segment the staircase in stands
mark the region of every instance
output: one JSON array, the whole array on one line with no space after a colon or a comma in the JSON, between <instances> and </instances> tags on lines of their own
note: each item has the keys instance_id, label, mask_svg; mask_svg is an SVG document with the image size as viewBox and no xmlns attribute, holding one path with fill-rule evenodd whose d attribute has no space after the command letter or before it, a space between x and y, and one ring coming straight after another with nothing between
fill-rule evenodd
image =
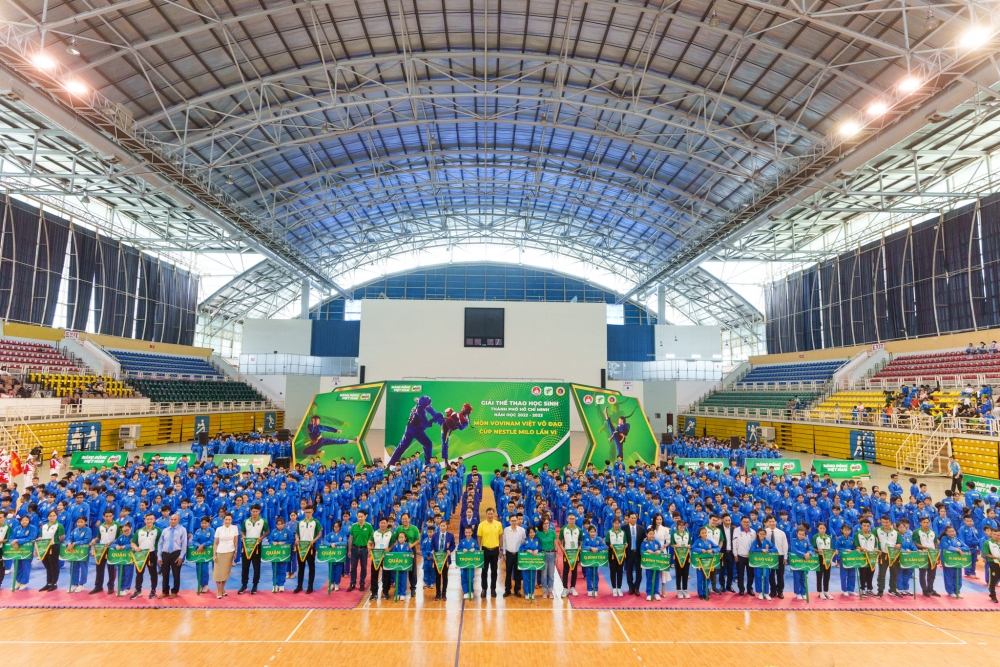
<instances>
[{"instance_id":1,"label":"staircase in stands","mask_svg":"<svg viewBox=\"0 0 1000 667\"><path fill-rule=\"evenodd\" d=\"M897 469L918 474L937 473L944 473L947 469L947 458L951 450L951 440L944 430L942 425L938 425L935 430L928 432L916 431L912 433L902 442L895 455Z\"/></svg>"}]
</instances>

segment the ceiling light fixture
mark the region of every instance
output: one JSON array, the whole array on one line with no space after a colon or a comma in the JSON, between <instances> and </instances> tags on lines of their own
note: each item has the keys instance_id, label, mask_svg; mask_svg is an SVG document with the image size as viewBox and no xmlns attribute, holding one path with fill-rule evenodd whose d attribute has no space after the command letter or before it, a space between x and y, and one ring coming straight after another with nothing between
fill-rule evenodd
<instances>
[{"instance_id":1,"label":"ceiling light fixture","mask_svg":"<svg viewBox=\"0 0 1000 667\"><path fill-rule=\"evenodd\" d=\"M846 121L840 128L840 133L843 137L848 138L856 134L861 130L860 126L857 122L853 121Z\"/></svg>"},{"instance_id":2,"label":"ceiling light fixture","mask_svg":"<svg viewBox=\"0 0 1000 667\"><path fill-rule=\"evenodd\" d=\"M232 176L231 175L226 177L225 182L228 185L232 185L234 184L234 180Z\"/></svg>"},{"instance_id":3,"label":"ceiling light fixture","mask_svg":"<svg viewBox=\"0 0 1000 667\"><path fill-rule=\"evenodd\" d=\"M75 56L79 56L80 52L77 46L77 42L75 37L72 37L68 45L65 50L69 54Z\"/></svg>"},{"instance_id":4,"label":"ceiling light fixture","mask_svg":"<svg viewBox=\"0 0 1000 667\"><path fill-rule=\"evenodd\" d=\"M80 201L81 201L82 204L88 204L90 203L90 199L86 192L84 192L84 193Z\"/></svg>"},{"instance_id":5,"label":"ceiling light fixture","mask_svg":"<svg viewBox=\"0 0 1000 667\"><path fill-rule=\"evenodd\" d=\"M631 151L630 152L630 160L632 163L636 163L637 159L634 150L633 150Z\"/></svg>"},{"instance_id":6,"label":"ceiling light fixture","mask_svg":"<svg viewBox=\"0 0 1000 667\"><path fill-rule=\"evenodd\" d=\"M85 95L88 91L87 86L80 81L75 79L67 81L64 85L65 89L70 93L76 95Z\"/></svg>"},{"instance_id":7,"label":"ceiling light fixture","mask_svg":"<svg viewBox=\"0 0 1000 667\"><path fill-rule=\"evenodd\" d=\"M720 20L718 16L716 11L713 9L710 16L708 23L709 27L716 28L720 26Z\"/></svg>"},{"instance_id":8,"label":"ceiling light fixture","mask_svg":"<svg viewBox=\"0 0 1000 667\"><path fill-rule=\"evenodd\" d=\"M927 33L932 32L936 30L941 27L942 21L934 16L933 10L928 10L927 16L925 22L925 29Z\"/></svg>"},{"instance_id":9,"label":"ceiling light fixture","mask_svg":"<svg viewBox=\"0 0 1000 667\"><path fill-rule=\"evenodd\" d=\"M46 54L42 52L40 52L34 56L32 60L33 63L38 69L45 70L53 69L56 65L56 61Z\"/></svg>"},{"instance_id":10,"label":"ceiling light fixture","mask_svg":"<svg viewBox=\"0 0 1000 667\"><path fill-rule=\"evenodd\" d=\"M884 102L880 101L876 101L869 106L867 110L868 114L872 116L880 116L884 114L888 110L888 106Z\"/></svg>"},{"instance_id":11,"label":"ceiling light fixture","mask_svg":"<svg viewBox=\"0 0 1000 667\"><path fill-rule=\"evenodd\" d=\"M963 34L960 39L960 44L963 48L970 49L975 49L986 43L990 38L990 33L989 29L981 25L972 25Z\"/></svg>"},{"instance_id":12,"label":"ceiling light fixture","mask_svg":"<svg viewBox=\"0 0 1000 667\"><path fill-rule=\"evenodd\" d=\"M904 78L899 84L899 89L904 92L908 93L916 91L921 85L921 80L911 75Z\"/></svg>"}]
</instances>

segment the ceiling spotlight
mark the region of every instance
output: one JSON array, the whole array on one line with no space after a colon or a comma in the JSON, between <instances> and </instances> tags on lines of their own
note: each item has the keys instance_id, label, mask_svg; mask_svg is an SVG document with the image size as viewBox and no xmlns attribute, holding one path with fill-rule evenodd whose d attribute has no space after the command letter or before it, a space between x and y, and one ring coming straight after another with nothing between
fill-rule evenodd
<instances>
[{"instance_id":1,"label":"ceiling spotlight","mask_svg":"<svg viewBox=\"0 0 1000 667\"><path fill-rule=\"evenodd\" d=\"M936 30L941 27L942 21L934 16L933 10L928 10L927 16L925 22L925 29L927 33L932 32Z\"/></svg>"},{"instance_id":2,"label":"ceiling spotlight","mask_svg":"<svg viewBox=\"0 0 1000 667\"><path fill-rule=\"evenodd\" d=\"M856 134L861 130L860 125L856 122L852 121L848 121L843 124L840 128L840 133L843 137L848 138Z\"/></svg>"},{"instance_id":3,"label":"ceiling spotlight","mask_svg":"<svg viewBox=\"0 0 1000 667\"><path fill-rule=\"evenodd\" d=\"M232 185L234 184L234 180L232 176L230 175L226 177L225 182L228 185Z\"/></svg>"},{"instance_id":4,"label":"ceiling spotlight","mask_svg":"<svg viewBox=\"0 0 1000 667\"><path fill-rule=\"evenodd\" d=\"M990 33L989 29L981 25L974 25L967 29L960 39L960 44L963 48L972 49L978 48L987 42L990 38Z\"/></svg>"},{"instance_id":5,"label":"ceiling spotlight","mask_svg":"<svg viewBox=\"0 0 1000 667\"><path fill-rule=\"evenodd\" d=\"M916 91L921 85L921 80L911 75L904 78L899 84L899 89L904 92L908 93Z\"/></svg>"},{"instance_id":6,"label":"ceiling spotlight","mask_svg":"<svg viewBox=\"0 0 1000 667\"><path fill-rule=\"evenodd\" d=\"M32 60L33 63L38 69L45 70L53 69L56 65L56 61L46 54L42 52L40 52L34 56Z\"/></svg>"},{"instance_id":7,"label":"ceiling spotlight","mask_svg":"<svg viewBox=\"0 0 1000 667\"><path fill-rule=\"evenodd\" d=\"M720 21L716 11L713 8L708 22L708 26L712 28L716 28L720 26Z\"/></svg>"},{"instance_id":8,"label":"ceiling spotlight","mask_svg":"<svg viewBox=\"0 0 1000 667\"><path fill-rule=\"evenodd\" d=\"M637 159L634 150L633 150L631 151L630 152L630 160L632 163L636 163Z\"/></svg>"},{"instance_id":9,"label":"ceiling spotlight","mask_svg":"<svg viewBox=\"0 0 1000 667\"><path fill-rule=\"evenodd\" d=\"M884 114L888 109L887 105L881 101L876 101L871 104L867 109L867 113L872 116L880 116Z\"/></svg>"},{"instance_id":10,"label":"ceiling spotlight","mask_svg":"<svg viewBox=\"0 0 1000 667\"><path fill-rule=\"evenodd\" d=\"M82 204L88 204L90 203L90 199L86 192L84 192L84 193L80 201L81 201Z\"/></svg>"},{"instance_id":11,"label":"ceiling spotlight","mask_svg":"<svg viewBox=\"0 0 1000 667\"><path fill-rule=\"evenodd\" d=\"M77 47L76 37L72 37L68 45L65 50L69 54L75 56L79 56L80 52Z\"/></svg>"},{"instance_id":12,"label":"ceiling spotlight","mask_svg":"<svg viewBox=\"0 0 1000 667\"><path fill-rule=\"evenodd\" d=\"M88 89L86 85L80 81L75 79L67 81L64 85L65 89L70 93L76 95L83 95L87 93Z\"/></svg>"}]
</instances>

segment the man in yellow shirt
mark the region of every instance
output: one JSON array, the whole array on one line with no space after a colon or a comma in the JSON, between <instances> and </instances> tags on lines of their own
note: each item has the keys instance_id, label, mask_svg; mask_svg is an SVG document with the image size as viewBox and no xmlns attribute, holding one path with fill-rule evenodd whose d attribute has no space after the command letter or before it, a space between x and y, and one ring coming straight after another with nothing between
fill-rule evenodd
<instances>
[{"instance_id":1,"label":"man in yellow shirt","mask_svg":"<svg viewBox=\"0 0 1000 667\"><path fill-rule=\"evenodd\" d=\"M502 523L495 519L495 511L492 507L486 511L486 519L479 524L477 535L480 548L483 552L484 562L481 577L481 597L486 598L487 582L487 571L492 569L490 580L490 597L497 598L496 587L498 572L499 548L503 529Z\"/></svg>"}]
</instances>

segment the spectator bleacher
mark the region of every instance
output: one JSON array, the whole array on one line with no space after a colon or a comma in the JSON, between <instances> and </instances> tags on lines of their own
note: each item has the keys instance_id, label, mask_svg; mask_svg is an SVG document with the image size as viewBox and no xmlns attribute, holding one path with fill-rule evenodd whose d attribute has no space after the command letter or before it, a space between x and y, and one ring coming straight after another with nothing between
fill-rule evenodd
<instances>
[{"instance_id":1,"label":"spectator bleacher","mask_svg":"<svg viewBox=\"0 0 1000 667\"><path fill-rule=\"evenodd\" d=\"M783 410L787 409L789 401L795 400L799 405L807 405L817 398L819 392L782 392L760 391L719 391L711 394L698 402L696 406L723 409L737 408Z\"/></svg>"},{"instance_id":2,"label":"spectator bleacher","mask_svg":"<svg viewBox=\"0 0 1000 667\"><path fill-rule=\"evenodd\" d=\"M76 393L91 395L100 394L109 398L126 398L132 396L132 389L123 382L117 381L113 377L78 374L36 373L30 373L28 379L30 383L37 384L40 388L52 391L54 396L62 398L69 397Z\"/></svg>"},{"instance_id":3,"label":"spectator bleacher","mask_svg":"<svg viewBox=\"0 0 1000 667\"><path fill-rule=\"evenodd\" d=\"M843 364L844 360L754 366L750 372L737 383L737 385L762 384L773 384L793 382L823 382L828 381L836 370Z\"/></svg>"},{"instance_id":4,"label":"spectator bleacher","mask_svg":"<svg viewBox=\"0 0 1000 667\"><path fill-rule=\"evenodd\" d=\"M967 378L974 381L979 376L1000 380L1000 354L968 354L963 351L954 351L941 353L932 353L897 356L874 376L874 379L889 379L904 382L913 382L921 378L940 378L946 380Z\"/></svg>"},{"instance_id":5,"label":"spectator bleacher","mask_svg":"<svg viewBox=\"0 0 1000 667\"><path fill-rule=\"evenodd\" d=\"M162 379L136 379L132 381L133 386L152 401L158 403L221 402L248 402L265 400L261 394L245 383L233 381L197 381Z\"/></svg>"},{"instance_id":6,"label":"spectator bleacher","mask_svg":"<svg viewBox=\"0 0 1000 667\"><path fill-rule=\"evenodd\" d=\"M171 379L196 380L223 380L223 375L203 358L178 355L170 355L122 350L110 350L106 350L111 354L121 363L123 372L126 376L135 378L142 377L151 377Z\"/></svg>"},{"instance_id":7,"label":"spectator bleacher","mask_svg":"<svg viewBox=\"0 0 1000 667\"><path fill-rule=\"evenodd\" d=\"M5 366L10 370L23 369L27 371L51 371L65 373L79 373L82 369L73 361L61 353L59 349L47 343L10 339L0 339L0 365Z\"/></svg>"}]
</instances>

